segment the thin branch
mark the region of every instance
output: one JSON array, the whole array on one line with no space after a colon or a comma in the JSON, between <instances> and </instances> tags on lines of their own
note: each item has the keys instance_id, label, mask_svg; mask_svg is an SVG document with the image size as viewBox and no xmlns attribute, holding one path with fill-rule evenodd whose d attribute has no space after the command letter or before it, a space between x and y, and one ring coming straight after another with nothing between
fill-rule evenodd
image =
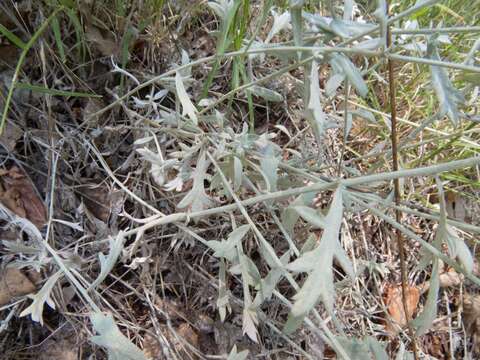
<instances>
[{"instance_id":1,"label":"thin branch","mask_svg":"<svg viewBox=\"0 0 480 360\"><path fill-rule=\"evenodd\" d=\"M415 332L409 320L409 312L407 298L407 282L408 278L407 273L407 263L405 253L405 243L401 232L397 228L395 230L396 239L399 253L402 295L403 308L407 322L408 332L411 339L414 356L415 360L419 360L418 355ZM398 172L399 168L397 134L396 100L394 65L392 60L390 57L387 64L388 68L389 98L391 117L391 142L392 154L393 170ZM399 207L401 202L400 183L398 178L394 180L394 188L395 204ZM387 49L392 45L392 38L390 30L387 26L387 39L386 43ZM401 221L401 212L397 208L395 211L396 220L399 224Z\"/></svg>"},{"instance_id":2,"label":"thin branch","mask_svg":"<svg viewBox=\"0 0 480 360\"><path fill-rule=\"evenodd\" d=\"M424 35L435 34L442 33L440 34L459 33L465 33L480 32L480 26L467 26L463 27L452 27L436 28L430 29L426 28L422 29L392 29L391 32L393 34L401 34Z\"/></svg>"}]
</instances>

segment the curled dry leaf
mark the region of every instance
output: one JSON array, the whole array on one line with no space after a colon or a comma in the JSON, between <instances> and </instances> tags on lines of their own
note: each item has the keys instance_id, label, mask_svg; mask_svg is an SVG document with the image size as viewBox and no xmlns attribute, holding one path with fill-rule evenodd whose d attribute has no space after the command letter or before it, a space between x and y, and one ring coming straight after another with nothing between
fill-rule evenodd
<instances>
[{"instance_id":1,"label":"curled dry leaf","mask_svg":"<svg viewBox=\"0 0 480 360\"><path fill-rule=\"evenodd\" d=\"M0 282L0 306L8 304L12 298L30 293L35 291L35 287L28 277L23 274L19 269L13 268L7 268L2 271Z\"/></svg>"},{"instance_id":2,"label":"curled dry leaf","mask_svg":"<svg viewBox=\"0 0 480 360\"><path fill-rule=\"evenodd\" d=\"M122 192L118 190L109 191L106 187L99 186L91 184L93 185L84 185L79 188L79 192L86 207L95 217L105 223L108 221L110 214L116 210L120 213L123 202ZM120 207L120 210L115 208Z\"/></svg>"},{"instance_id":3,"label":"curled dry leaf","mask_svg":"<svg viewBox=\"0 0 480 360\"><path fill-rule=\"evenodd\" d=\"M406 296L408 316L408 321L405 313L402 298L402 289L401 285L388 285L384 294L384 302L387 308L388 315L386 321L386 330L392 334L396 334L398 326L402 327L406 326L407 322L412 319L413 315L416 311L420 296L420 291L418 287L412 286L407 286Z\"/></svg>"},{"instance_id":4,"label":"curled dry leaf","mask_svg":"<svg viewBox=\"0 0 480 360\"><path fill-rule=\"evenodd\" d=\"M40 228L46 223L47 219L46 209L42 201L38 195L33 184L29 178L21 169L16 166L12 166L9 170L0 170L0 202L17 215L30 221L39 228Z\"/></svg>"}]
</instances>

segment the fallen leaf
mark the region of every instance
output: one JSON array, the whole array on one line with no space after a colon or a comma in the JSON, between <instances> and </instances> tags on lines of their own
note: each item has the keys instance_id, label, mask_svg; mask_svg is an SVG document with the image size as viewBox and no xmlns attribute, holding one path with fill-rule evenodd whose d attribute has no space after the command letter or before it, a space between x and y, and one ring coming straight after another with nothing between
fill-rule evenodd
<instances>
[{"instance_id":1,"label":"fallen leaf","mask_svg":"<svg viewBox=\"0 0 480 360\"><path fill-rule=\"evenodd\" d=\"M96 26L92 24L87 24L85 32L86 39L93 44L94 48L104 56L114 56L118 55L120 49L114 36L109 32L105 30L101 29Z\"/></svg>"},{"instance_id":2,"label":"fallen leaf","mask_svg":"<svg viewBox=\"0 0 480 360\"><path fill-rule=\"evenodd\" d=\"M0 306L8 304L13 297L25 295L34 292L35 288L34 284L30 281L28 277L23 274L19 269L13 268L6 268L1 275L0 282Z\"/></svg>"},{"instance_id":3,"label":"fallen leaf","mask_svg":"<svg viewBox=\"0 0 480 360\"><path fill-rule=\"evenodd\" d=\"M40 229L47 221L47 216L45 207L42 201L38 195L32 182L24 172L16 166L12 166L9 170L0 170L0 181L1 185L0 192L0 202L17 215L30 221Z\"/></svg>"},{"instance_id":4,"label":"fallen leaf","mask_svg":"<svg viewBox=\"0 0 480 360\"><path fill-rule=\"evenodd\" d=\"M162 359L164 358L162 354L162 350L159 341L154 336L150 334L146 334L143 340L143 348L142 348L145 358L153 360ZM154 332L154 328L150 330Z\"/></svg>"},{"instance_id":5,"label":"fallen leaf","mask_svg":"<svg viewBox=\"0 0 480 360\"><path fill-rule=\"evenodd\" d=\"M121 191L115 190L110 190L106 187L93 184L86 185L82 185L78 190L87 209L98 219L105 223L109 220L110 215L115 209L120 201L123 200Z\"/></svg>"},{"instance_id":6,"label":"fallen leaf","mask_svg":"<svg viewBox=\"0 0 480 360\"><path fill-rule=\"evenodd\" d=\"M444 288L447 287L454 287L460 285L464 279L464 275L462 274L457 273L454 268L449 268L448 270L444 272L439 275L440 287ZM429 281L426 281L423 285L419 286L421 294L427 292L430 287L430 285Z\"/></svg>"},{"instance_id":7,"label":"fallen leaf","mask_svg":"<svg viewBox=\"0 0 480 360\"><path fill-rule=\"evenodd\" d=\"M447 271L439 275L440 281L440 286L443 287L451 287L460 285L464 278L464 275L456 272L455 269L452 268Z\"/></svg>"},{"instance_id":8,"label":"fallen leaf","mask_svg":"<svg viewBox=\"0 0 480 360\"><path fill-rule=\"evenodd\" d=\"M0 137L0 142L8 151L12 152L16 145L18 140L24 135L24 131L20 127L14 123L7 121L4 129ZM0 52L2 51L0 48Z\"/></svg>"},{"instance_id":9,"label":"fallen leaf","mask_svg":"<svg viewBox=\"0 0 480 360\"><path fill-rule=\"evenodd\" d=\"M405 314L402 298L402 289L401 285L388 285L384 294L384 301L387 308L388 316L385 329L392 334L397 334L397 326L403 327L406 326L408 321L412 319L413 315L416 311L420 296L420 290L414 286L407 286L406 297L408 316L408 320Z\"/></svg>"}]
</instances>

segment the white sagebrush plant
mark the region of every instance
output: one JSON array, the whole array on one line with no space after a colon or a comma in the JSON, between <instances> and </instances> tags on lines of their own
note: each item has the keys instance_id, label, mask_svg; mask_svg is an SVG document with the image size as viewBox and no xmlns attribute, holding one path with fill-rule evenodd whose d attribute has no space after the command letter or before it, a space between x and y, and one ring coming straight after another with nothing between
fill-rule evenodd
<instances>
[{"instance_id":1,"label":"white sagebrush plant","mask_svg":"<svg viewBox=\"0 0 480 360\"><path fill-rule=\"evenodd\" d=\"M146 359L142 351L129 340L119 329L110 313L103 314L105 313L96 312L91 314L90 318L94 329L98 334L90 338L90 341L107 349L108 360L146 360Z\"/></svg>"},{"instance_id":2,"label":"white sagebrush plant","mask_svg":"<svg viewBox=\"0 0 480 360\"><path fill-rule=\"evenodd\" d=\"M199 156L198 154L197 163L192 175L193 181L193 185L191 190L185 196L176 207L181 208L188 208L189 211L194 212L203 210L209 208L213 203L212 199L206 194L204 182L207 176L207 172L209 165L207 158L206 160L205 150L201 150Z\"/></svg>"},{"instance_id":3,"label":"white sagebrush plant","mask_svg":"<svg viewBox=\"0 0 480 360\"><path fill-rule=\"evenodd\" d=\"M103 282L103 281L113 269L119 258L124 248L124 243L125 239L124 234L121 230L115 237L110 237L108 242L109 244L109 252L106 256L102 253L99 253L99 258L101 270L100 273L94 281L90 286L89 289L94 289Z\"/></svg>"},{"instance_id":4,"label":"white sagebrush plant","mask_svg":"<svg viewBox=\"0 0 480 360\"><path fill-rule=\"evenodd\" d=\"M33 300L31 304L20 313L21 317L25 316L30 315L32 320L38 322L43 326L43 312L44 304L46 303L51 307L49 308L55 309L55 304L52 298L52 294L53 288L62 275L62 271L57 271L55 274L51 275L39 291L35 294L30 294L26 296Z\"/></svg>"},{"instance_id":5,"label":"white sagebrush plant","mask_svg":"<svg viewBox=\"0 0 480 360\"><path fill-rule=\"evenodd\" d=\"M343 211L342 188L340 186L335 192L329 211L324 220L326 226L321 238L320 243L316 248L303 254L297 259L285 267L290 271L295 272L306 272L309 274L304 284L294 297L295 301L284 329L287 333L291 333L300 326L305 316L321 301L331 316L334 317L333 307L335 295L333 273L333 261L334 256L352 280L354 276L353 268L341 245L338 241L343 215Z\"/></svg>"}]
</instances>

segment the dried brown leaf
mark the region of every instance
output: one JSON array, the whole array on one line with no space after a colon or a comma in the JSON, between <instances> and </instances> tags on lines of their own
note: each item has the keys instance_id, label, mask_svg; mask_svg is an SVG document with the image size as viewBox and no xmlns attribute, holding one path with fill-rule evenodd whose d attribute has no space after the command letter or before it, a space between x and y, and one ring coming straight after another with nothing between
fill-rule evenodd
<instances>
[{"instance_id":1,"label":"dried brown leaf","mask_svg":"<svg viewBox=\"0 0 480 360\"><path fill-rule=\"evenodd\" d=\"M406 326L407 322L412 319L413 315L416 311L420 296L420 291L418 287L412 286L407 286L406 296L408 316L408 321L405 313L402 298L402 289L401 285L388 285L384 295L384 301L387 308L388 316L386 326L387 331L393 334L397 334L396 325L402 327Z\"/></svg>"},{"instance_id":2,"label":"dried brown leaf","mask_svg":"<svg viewBox=\"0 0 480 360\"><path fill-rule=\"evenodd\" d=\"M33 184L26 174L15 165L8 170L0 170L0 177L2 188L0 191L0 202L10 210L20 217L28 219L39 228L46 224L47 218L46 210L43 202L38 195Z\"/></svg>"},{"instance_id":3,"label":"dried brown leaf","mask_svg":"<svg viewBox=\"0 0 480 360\"><path fill-rule=\"evenodd\" d=\"M119 46L115 38L112 34L107 31L100 28L92 24L87 24L85 33L87 40L93 44L95 49L99 52L104 56L114 56L118 55L119 51Z\"/></svg>"},{"instance_id":4,"label":"dried brown leaf","mask_svg":"<svg viewBox=\"0 0 480 360\"><path fill-rule=\"evenodd\" d=\"M107 222L112 212L114 212L115 208L122 199L120 191L116 190L111 191L104 186L93 185L82 185L78 190L87 209L98 219L105 223Z\"/></svg>"},{"instance_id":5,"label":"dried brown leaf","mask_svg":"<svg viewBox=\"0 0 480 360\"><path fill-rule=\"evenodd\" d=\"M14 268L6 268L1 275L0 282L0 306L8 304L12 298L30 293L35 291L35 287L33 283L18 269Z\"/></svg>"}]
</instances>

